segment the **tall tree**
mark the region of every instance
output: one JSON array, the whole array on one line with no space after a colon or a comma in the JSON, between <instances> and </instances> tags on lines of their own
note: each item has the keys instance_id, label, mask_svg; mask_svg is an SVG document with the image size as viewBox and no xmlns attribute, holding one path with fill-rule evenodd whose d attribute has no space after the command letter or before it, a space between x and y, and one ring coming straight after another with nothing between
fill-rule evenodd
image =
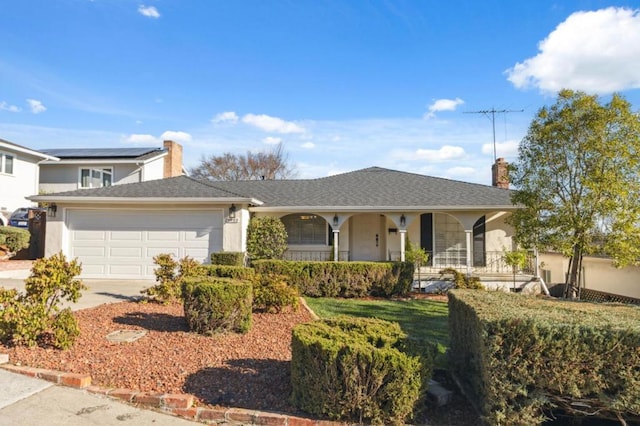
<instances>
[{"instance_id":1,"label":"tall tree","mask_svg":"<svg viewBox=\"0 0 640 426\"><path fill-rule=\"evenodd\" d=\"M526 247L558 251L570 258L565 285L565 297L575 298L577 292L583 255L597 252L611 256L618 266L640 265L640 116L631 110L630 103L615 93L607 104L600 104L598 97L563 89L553 106L540 109L520 144L518 159L509 172L515 189L512 198L513 203L522 206L512 217L518 242Z\"/></svg>"},{"instance_id":2,"label":"tall tree","mask_svg":"<svg viewBox=\"0 0 640 426\"><path fill-rule=\"evenodd\" d=\"M191 176L196 178L212 180L263 180L284 179L294 177L296 173L294 168L289 162L288 155L284 150L282 144L279 144L269 151L255 152L247 152L246 155L238 155L230 153L224 153L218 156L214 155L207 157L203 156L198 166L189 170Z\"/></svg>"}]
</instances>

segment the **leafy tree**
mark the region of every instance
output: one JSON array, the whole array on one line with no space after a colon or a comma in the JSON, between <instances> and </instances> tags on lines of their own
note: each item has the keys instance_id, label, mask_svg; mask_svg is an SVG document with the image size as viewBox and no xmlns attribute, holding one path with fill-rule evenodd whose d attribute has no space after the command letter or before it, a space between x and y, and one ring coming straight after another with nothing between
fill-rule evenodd
<instances>
[{"instance_id":1,"label":"leafy tree","mask_svg":"<svg viewBox=\"0 0 640 426\"><path fill-rule=\"evenodd\" d=\"M190 169L190 175L195 178L204 179L215 181L260 180L264 180L285 179L295 177L295 169L289 162L288 155L284 150L282 144L279 144L270 151L256 152L247 152L245 156L229 153L225 153L219 156L212 155L208 157L203 157L200 163L197 167Z\"/></svg>"},{"instance_id":2,"label":"leafy tree","mask_svg":"<svg viewBox=\"0 0 640 426\"><path fill-rule=\"evenodd\" d=\"M266 259L282 259L283 255L287 248L287 232L285 226L279 218L266 216L264 217L255 217L250 220L247 231L247 252L251 261Z\"/></svg>"},{"instance_id":3,"label":"leafy tree","mask_svg":"<svg viewBox=\"0 0 640 426\"><path fill-rule=\"evenodd\" d=\"M639 265L640 254L640 116L631 110L630 103L615 93L607 104L600 104L598 97L563 89L553 106L540 109L530 126L527 134L520 144L518 160L510 169L512 182L515 188L512 198L513 203L522 206L512 217L517 239L523 247L555 250L570 258L565 288L565 297L575 297L583 255L598 252L611 256L618 266Z\"/></svg>"}]
</instances>

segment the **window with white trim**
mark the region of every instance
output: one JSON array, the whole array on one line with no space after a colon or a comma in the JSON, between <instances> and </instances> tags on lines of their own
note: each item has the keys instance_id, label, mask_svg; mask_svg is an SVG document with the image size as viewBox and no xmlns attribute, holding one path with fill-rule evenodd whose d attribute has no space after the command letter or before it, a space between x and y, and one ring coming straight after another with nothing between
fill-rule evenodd
<instances>
[{"instance_id":1,"label":"window with white trim","mask_svg":"<svg viewBox=\"0 0 640 426\"><path fill-rule=\"evenodd\" d=\"M4 174L13 175L14 173L14 163L15 157L9 153L0 152L0 173Z\"/></svg>"},{"instance_id":2,"label":"window with white trim","mask_svg":"<svg viewBox=\"0 0 640 426\"><path fill-rule=\"evenodd\" d=\"M80 168L80 188L94 188L107 187L112 185L112 176L113 172L112 168Z\"/></svg>"},{"instance_id":3,"label":"window with white trim","mask_svg":"<svg viewBox=\"0 0 640 426\"><path fill-rule=\"evenodd\" d=\"M318 215L302 213L304 214L293 214L285 216L281 219L287 231L289 245L328 245L328 225L324 218Z\"/></svg>"}]
</instances>

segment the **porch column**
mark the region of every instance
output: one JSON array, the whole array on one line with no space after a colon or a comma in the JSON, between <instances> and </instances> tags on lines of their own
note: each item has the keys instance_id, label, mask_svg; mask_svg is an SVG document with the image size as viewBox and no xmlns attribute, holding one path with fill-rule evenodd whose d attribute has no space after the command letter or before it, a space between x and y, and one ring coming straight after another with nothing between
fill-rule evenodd
<instances>
[{"instance_id":1,"label":"porch column","mask_svg":"<svg viewBox=\"0 0 640 426\"><path fill-rule=\"evenodd\" d=\"M473 230L465 230L466 238L466 255L467 277L471 276L472 268L472 248L473 234Z\"/></svg>"},{"instance_id":2,"label":"porch column","mask_svg":"<svg viewBox=\"0 0 640 426\"><path fill-rule=\"evenodd\" d=\"M339 230L334 229L333 231L334 247L333 246L334 254L333 252L334 258L334 262L338 262L339 260Z\"/></svg>"},{"instance_id":3,"label":"porch column","mask_svg":"<svg viewBox=\"0 0 640 426\"><path fill-rule=\"evenodd\" d=\"M405 260L405 247L406 233L406 229L402 229L404 230L399 230L400 234L400 261L404 262Z\"/></svg>"}]
</instances>

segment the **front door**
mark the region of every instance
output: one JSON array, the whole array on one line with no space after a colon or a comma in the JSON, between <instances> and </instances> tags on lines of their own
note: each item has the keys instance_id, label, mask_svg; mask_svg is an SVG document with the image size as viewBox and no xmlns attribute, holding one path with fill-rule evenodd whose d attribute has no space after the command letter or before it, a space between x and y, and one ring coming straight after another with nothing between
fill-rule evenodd
<instances>
[{"instance_id":1,"label":"front door","mask_svg":"<svg viewBox=\"0 0 640 426\"><path fill-rule=\"evenodd\" d=\"M363 214L351 217L350 222L350 236L351 260L358 261L378 261L385 260L386 234L383 232L385 217L378 214Z\"/></svg>"}]
</instances>

